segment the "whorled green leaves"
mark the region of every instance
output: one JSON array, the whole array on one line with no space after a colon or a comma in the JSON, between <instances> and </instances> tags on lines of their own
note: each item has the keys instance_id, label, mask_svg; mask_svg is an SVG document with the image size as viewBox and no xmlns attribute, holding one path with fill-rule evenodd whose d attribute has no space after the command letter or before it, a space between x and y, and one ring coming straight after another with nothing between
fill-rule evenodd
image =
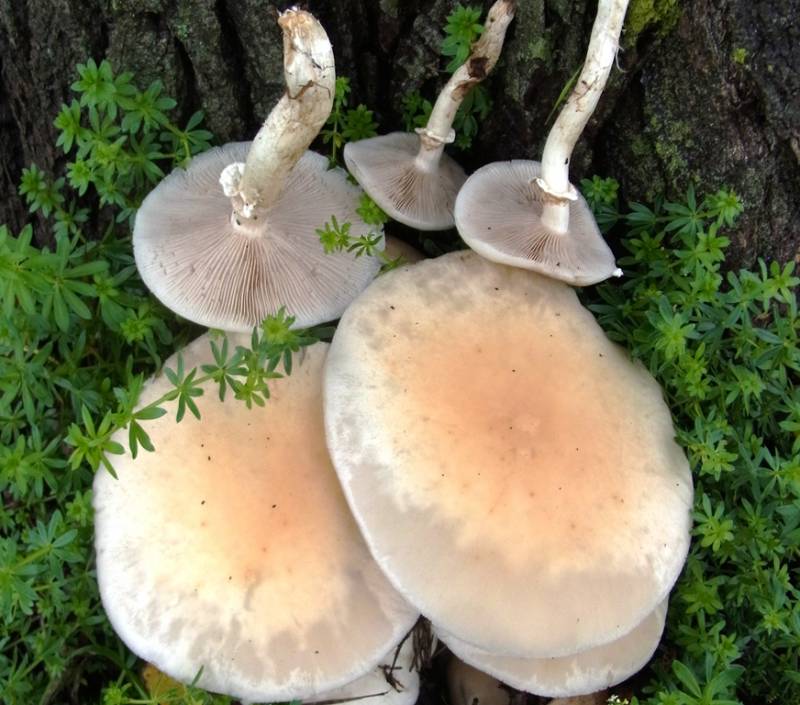
<instances>
[{"instance_id":1,"label":"whorled green leaves","mask_svg":"<svg viewBox=\"0 0 800 705\"><path fill-rule=\"evenodd\" d=\"M743 207L735 193L723 190L699 200L691 187L682 203L659 201L653 207L632 203L627 213L617 210L617 184L611 180L595 179L581 183L603 229L623 233L622 244L628 254L618 260L626 276L619 282L602 284L591 296L591 306L609 335L642 361L660 381L675 419L678 437L690 460L696 482L694 541L684 574L672 598L665 641L647 696L640 701L660 705L720 705L744 702L800 702L800 389L800 332L795 265L759 262L756 270L725 271L725 251L730 243L724 231L732 226Z\"/></svg>"}]
</instances>

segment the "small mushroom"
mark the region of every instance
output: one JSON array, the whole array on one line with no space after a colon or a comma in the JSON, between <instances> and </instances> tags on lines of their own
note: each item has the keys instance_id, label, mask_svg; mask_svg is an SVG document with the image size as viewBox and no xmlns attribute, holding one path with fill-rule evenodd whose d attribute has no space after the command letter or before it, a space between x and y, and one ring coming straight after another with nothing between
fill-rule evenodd
<instances>
[{"instance_id":1,"label":"small mushroom","mask_svg":"<svg viewBox=\"0 0 800 705\"><path fill-rule=\"evenodd\" d=\"M166 306L191 321L223 330L245 332L284 306L296 319L296 327L305 327L337 318L356 294L366 286L380 268L378 259L370 256L355 258L350 253L326 254L315 231L334 216L340 223L351 222L350 234L355 237L371 232L357 213L360 193L341 170L329 170L326 158L306 150L331 111L336 73L331 45L321 25L309 13L292 9L281 14L278 21L284 32L284 67L287 90L251 143L231 143L195 157L186 169L176 169L147 196L136 216L133 240L136 262L144 283Z\"/></svg>"},{"instance_id":2,"label":"small mushroom","mask_svg":"<svg viewBox=\"0 0 800 705\"><path fill-rule=\"evenodd\" d=\"M490 652L531 658L565 656L618 639L632 630L666 597L679 574L689 548L693 481L659 385L643 367L610 341L570 287L556 280L490 262L472 253L458 252L397 269L380 277L351 304L337 328L326 365L324 400L328 448L350 505L372 553L393 584L430 620L457 638Z\"/></svg>"},{"instance_id":3,"label":"small mushroom","mask_svg":"<svg viewBox=\"0 0 800 705\"><path fill-rule=\"evenodd\" d=\"M156 452L115 458L118 479L103 471L94 480L95 536L98 581L103 605L114 629L133 652L173 678L188 683L199 674L198 686L250 701L278 702L311 697L351 682L373 669L409 630L419 616L393 589L372 559L347 506L325 447L322 413L322 371L328 345L319 343L305 349L304 359L288 377L274 380L267 404L249 409L229 393L224 403L209 387L199 401L201 420L189 416L176 426L173 417L176 401L165 405L170 413L147 424ZM208 333L184 349L182 356L187 369L213 362ZM163 376L157 376L142 391L141 405L151 402L173 387ZM249 336L231 336L232 343L245 344ZM175 356L166 365L175 367Z\"/></svg>"},{"instance_id":4,"label":"small mushroom","mask_svg":"<svg viewBox=\"0 0 800 705\"><path fill-rule=\"evenodd\" d=\"M551 658L528 659L495 655L468 644L437 629L437 635L457 656L481 671L519 690L550 697L571 697L599 691L621 682L637 672L649 661L658 646L664 627L668 600L664 600L657 608L629 633L609 643L586 650L573 655Z\"/></svg>"},{"instance_id":5,"label":"small mushroom","mask_svg":"<svg viewBox=\"0 0 800 705\"><path fill-rule=\"evenodd\" d=\"M452 126L457 110L471 88L486 77L498 60L507 28L514 16L516 0L497 0L490 8L482 35L472 46L470 55L451 77L438 97L426 126L416 130L417 135L399 132L346 144L344 158L348 169L366 192L392 219L421 230L443 230L454 226L453 211L456 195L466 179L463 169L444 152L444 146L454 141L455 135Z\"/></svg>"},{"instance_id":6,"label":"small mushroom","mask_svg":"<svg viewBox=\"0 0 800 705\"><path fill-rule=\"evenodd\" d=\"M460 234L467 244L483 256L494 261L528 269L580 286L599 282L611 276L621 276L612 252L605 242L586 202L569 182L569 162L574 147L597 104L614 62L628 0L600 0L584 65L575 86L548 135L541 164L531 161L499 162L485 166L470 177L459 194L455 206L455 221Z\"/></svg>"}]
</instances>

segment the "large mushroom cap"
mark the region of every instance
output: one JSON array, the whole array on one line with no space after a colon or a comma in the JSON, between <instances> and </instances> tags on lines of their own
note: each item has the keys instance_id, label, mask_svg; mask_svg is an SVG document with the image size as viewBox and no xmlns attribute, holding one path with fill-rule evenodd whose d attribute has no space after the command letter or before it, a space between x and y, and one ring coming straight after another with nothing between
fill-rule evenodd
<instances>
[{"instance_id":1,"label":"large mushroom cap","mask_svg":"<svg viewBox=\"0 0 800 705\"><path fill-rule=\"evenodd\" d=\"M455 222L461 236L472 249L492 261L532 270L578 286L593 284L606 279L618 272L613 254L601 234L589 206L580 194L569 204L569 231L565 236L552 231L541 221L544 195L533 181L541 173L541 164L535 161L513 160L488 164L471 175L459 193L455 204Z\"/></svg>"},{"instance_id":2,"label":"large mushroom cap","mask_svg":"<svg viewBox=\"0 0 800 705\"><path fill-rule=\"evenodd\" d=\"M380 277L348 308L335 334L325 372L325 421L329 449L352 510L375 557L392 582L427 617L453 635L487 651L529 657L568 655L613 640L632 630L665 597L679 573L688 549L692 485L687 459L675 441L671 418L656 381L607 337L570 287L548 278L488 262L473 253L458 252L399 269Z\"/></svg>"},{"instance_id":3,"label":"large mushroom cap","mask_svg":"<svg viewBox=\"0 0 800 705\"><path fill-rule=\"evenodd\" d=\"M446 154L442 154L437 168L429 171L419 169L416 159L420 149L420 138L416 134L396 132L385 135L349 143L344 148L344 158L348 169L364 190L390 217L406 225L423 230L442 230L454 227L453 210L457 193L466 180L466 175L461 167Z\"/></svg>"},{"instance_id":4,"label":"large mushroom cap","mask_svg":"<svg viewBox=\"0 0 800 705\"><path fill-rule=\"evenodd\" d=\"M137 214L133 239L136 262L145 285L169 308L200 325L240 332L248 331L284 306L296 319L295 326L306 327L338 318L352 299L369 283L380 267L376 257L354 257L352 253L325 254L316 231L335 216L339 223L351 222L350 235L357 237L371 231L356 212L361 191L347 181L342 170L329 170L326 158L307 151L292 169L278 202L257 220L239 225L232 219L231 200L223 192L218 178L228 164L245 161L251 142L231 143L195 157L186 169L176 169L147 196Z\"/></svg>"},{"instance_id":5,"label":"large mushroom cap","mask_svg":"<svg viewBox=\"0 0 800 705\"><path fill-rule=\"evenodd\" d=\"M104 472L97 474L94 485L98 582L103 603L114 629L134 652L174 678L189 682L202 670L199 686L245 699L271 702L303 698L347 683L369 671L402 638L418 616L388 583L371 557L351 516L326 451L322 419L321 378L327 344L312 345L290 377L275 381L266 406L250 409L229 396L224 404L210 388L198 402L203 420L188 417L176 426L173 403L166 406L171 413L147 425L157 451L114 460L119 480ZM206 334L182 351L186 369L213 361ZM159 376L143 392L142 404L155 400L172 386Z\"/></svg>"},{"instance_id":6,"label":"large mushroom cap","mask_svg":"<svg viewBox=\"0 0 800 705\"><path fill-rule=\"evenodd\" d=\"M657 608L629 633L609 643L574 655L551 658L528 659L494 655L470 645L438 629L436 633L459 658L486 673L517 689L549 697L567 697L595 692L621 682L637 672L648 662L658 646L664 626L668 602L666 598Z\"/></svg>"}]
</instances>

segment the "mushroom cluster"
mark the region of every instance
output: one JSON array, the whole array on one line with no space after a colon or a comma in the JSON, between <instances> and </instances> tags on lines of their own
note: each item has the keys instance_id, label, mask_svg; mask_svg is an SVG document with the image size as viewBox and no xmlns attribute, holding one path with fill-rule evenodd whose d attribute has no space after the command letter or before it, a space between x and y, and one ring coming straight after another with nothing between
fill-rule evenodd
<instances>
[{"instance_id":1,"label":"mushroom cluster","mask_svg":"<svg viewBox=\"0 0 800 705\"><path fill-rule=\"evenodd\" d=\"M158 448L157 454L126 455L116 462L117 477L99 473L94 484L97 567L101 597L112 625L131 650L170 676L249 701L323 700L377 689L377 667L388 659L398 687L384 688L389 705L408 705L419 680L408 672L409 647L398 648L419 615L392 587L372 558L348 509L327 452L322 421L322 369L328 345L320 342L304 350L302 362L290 377L274 381L269 405L251 410L229 396L227 402L205 395L201 420L187 419L176 428L169 414L152 423L149 436ZM268 315L286 307L302 327L336 318L380 268L376 257L325 254L314 230L331 215L350 223L354 236L371 231L356 213L360 192L340 170L328 170L326 158L306 150L330 113L335 75L330 42L320 24L307 12L292 9L280 14L287 90L252 143L233 143L201 155L167 177L145 200L134 223L134 252L142 279L167 306L195 322L229 331L233 345L247 346L248 332ZM180 352L182 365L197 367L214 362L207 333ZM173 387L165 376L157 376L144 389L139 404L146 405Z\"/></svg>"},{"instance_id":2,"label":"mushroom cluster","mask_svg":"<svg viewBox=\"0 0 800 705\"><path fill-rule=\"evenodd\" d=\"M569 286L550 278L489 262L473 253L453 253L389 273L376 281L345 311L334 337L325 371L325 420L329 450L350 506L373 555L394 586L432 622L440 638L463 660L523 690L556 696L585 693L624 679L647 661L657 645L664 622L664 602L683 565L689 546L692 482L687 460L675 441L671 418L658 385L644 368L611 343Z\"/></svg>"},{"instance_id":3,"label":"mushroom cluster","mask_svg":"<svg viewBox=\"0 0 800 705\"><path fill-rule=\"evenodd\" d=\"M276 380L269 404L253 410L206 396L201 421L188 419L175 429L168 415L151 426L156 455L125 456L117 465L118 479L101 473L95 480L97 566L101 595L112 624L132 650L171 676L246 700L342 700L381 696L385 705L413 705L419 685L408 632L421 613L456 657L450 669L452 704L504 705L499 683L537 694L564 698L598 691L627 678L650 660L663 632L669 593L681 570L689 547L692 478L658 385L645 369L610 342L570 286L596 282L619 272L586 204L567 180L569 157L611 70L627 1L600 0L587 58L575 89L549 135L542 163L522 161L488 165L469 177L443 152L459 102L494 67L515 8L514 0L496 0L468 59L447 84L419 136L398 133L346 145L344 159L358 182L395 219L423 230L456 226L472 249L405 266L376 279L377 258L325 253L314 231L333 215L357 236L371 230L356 214L359 190L308 147L330 113L334 84L333 54L326 34L311 14L294 9L281 14L287 91L252 143L233 143L200 156L168 177L145 200L135 222L134 249L142 278L164 303L193 321L230 331L232 341L284 306L302 327L341 317L332 343L309 346L292 376ZM212 360L207 333L181 352L184 365L200 366ZM158 376L148 384L139 403L147 404L170 387ZM385 246L413 261L419 256L391 239Z\"/></svg>"}]
</instances>

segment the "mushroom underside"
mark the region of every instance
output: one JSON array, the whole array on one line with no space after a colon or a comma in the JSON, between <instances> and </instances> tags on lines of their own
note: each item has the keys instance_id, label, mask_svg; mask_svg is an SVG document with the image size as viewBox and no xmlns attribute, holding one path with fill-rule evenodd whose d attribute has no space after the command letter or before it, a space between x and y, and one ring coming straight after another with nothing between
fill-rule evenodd
<instances>
[{"instance_id":1,"label":"mushroom underside","mask_svg":"<svg viewBox=\"0 0 800 705\"><path fill-rule=\"evenodd\" d=\"M581 195L569 203L569 231L565 234L556 233L541 222L545 198L533 182L541 173L541 165L536 161L513 160L488 164L471 175L458 195L455 207L455 222L461 236L472 249L492 261L532 270L578 286L596 283L613 275L617 270L614 256L601 234L589 206Z\"/></svg>"},{"instance_id":2,"label":"mushroom underside","mask_svg":"<svg viewBox=\"0 0 800 705\"><path fill-rule=\"evenodd\" d=\"M406 225L423 230L442 230L454 227L453 211L457 193L467 178L463 169L446 154L442 154L437 166L429 171L421 170L416 162L420 146L420 137L415 134L399 132L346 144L343 157L349 170L367 193L390 217Z\"/></svg>"},{"instance_id":3,"label":"mushroom underside","mask_svg":"<svg viewBox=\"0 0 800 705\"><path fill-rule=\"evenodd\" d=\"M296 318L295 327L306 327L338 318L349 303L376 275L380 265L376 257L355 257L349 252L325 254L316 231L335 216L340 224L351 223L350 234L356 238L372 231L357 214L360 190L348 182L342 170L329 170L326 158L307 151L290 172L279 202L251 222L237 223L232 217L231 200L224 194L218 180L223 169L230 163L243 161L251 143L231 143L195 157L186 170L176 169L148 195L137 214L134 232L134 256L143 281L168 308L201 325L237 332L247 332L283 307Z\"/></svg>"}]
</instances>

